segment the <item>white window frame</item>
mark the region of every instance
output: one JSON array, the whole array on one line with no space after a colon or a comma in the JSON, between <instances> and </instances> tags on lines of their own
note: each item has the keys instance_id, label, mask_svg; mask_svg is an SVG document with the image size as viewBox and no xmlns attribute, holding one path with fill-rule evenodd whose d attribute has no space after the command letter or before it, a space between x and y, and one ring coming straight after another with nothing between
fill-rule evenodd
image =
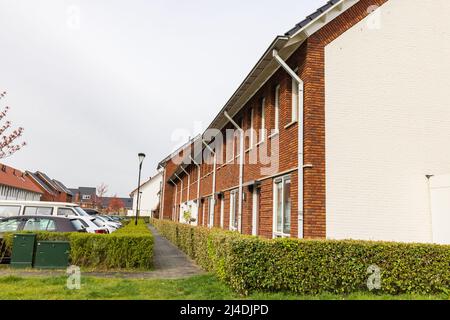
<instances>
[{"instance_id":1,"label":"white window frame","mask_svg":"<svg viewBox=\"0 0 450 320\"><path fill-rule=\"evenodd\" d=\"M277 85L275 88L275 96L274 115L274 125L275 133L278 133L279 131L279 120L280 102L280 85Z\"/></svg>"},{"instance_id":2,"label":"white window frame","mask_svg":"<svg viewBox=\"0 0 450 320\"><path fill-rule=\"evenodd\" d=\"M251 129L250 136L250 144L249 149L251 149L253 147L254 143L254 108L251 108L250 117L250 131Z\"/></svg>"},{"instance_id":3,"label":"white window frame","mask_svg":"<svg viewBox=\"0 0 450 320\"><path fill-rule=\"evenodd\" d=\"M278 193L277 184L281 182L282 188L282 208L281 212L282 222L282 229L284 226L284 207L285 205L284 198L285 189L284 191L286 181L290 179L291 187L291 198L292 196L292 179L290 175L287 175L275 178L273 182L273 238L289 238L291 234L284 233L284 230L280 231L277 230L277 207L278 203L277 199ZM292 228L292 206L291 209L291 223L290 228ZM291 199L291 206L292 204L292 197Z\"/></svg>"},{"instance_id":4,"label":"white window frame","mask_svg":"<svg viewBox=\"0 0 450 320\"><path fill-rule=\"evenodd\" d=\"M261 135L259 143L264 142L265 140L266 134L266 130L265 125L266 127L265 115L266 99L264 98L262 98L261 103L261 107L260 105L261 111L261 127L260 129Z\"/></svg>"},{"instance_id":5,"label":"white window frame","mask_svg":"<svg viewBox=\"0 0 450 320\"><path fill-rule=\"evenodd\" d=\"M223 228L224 226L224 216L225 200L223 196L222 196L221 200L220 215L220 227Z\"/></svg>"},{"instance_id":6,"label":"white window frame","mask_svg":"<svg viewBox=\"0 0 450 320\"><path fill-rule=\"evenodd\" d=\"M234 190L230 192L230 213L229 226L229 230L233 231L237 231L238 229L239 224L238 209L237 211L239 193L238 190ZM235 221L237 221L237 227L234 227Z\"/></svg>"},{"instance_id":7,"label":"white window frame","mask_svg":"<svg viewBox=\"0 0 450 320\"><path fill-rule=\"evenodd\" d=\"M209 228L213 228L214 226L214 203L215 201L213 196L212 196L208 198L208 226Z\"/></svg>"}]
</instances>

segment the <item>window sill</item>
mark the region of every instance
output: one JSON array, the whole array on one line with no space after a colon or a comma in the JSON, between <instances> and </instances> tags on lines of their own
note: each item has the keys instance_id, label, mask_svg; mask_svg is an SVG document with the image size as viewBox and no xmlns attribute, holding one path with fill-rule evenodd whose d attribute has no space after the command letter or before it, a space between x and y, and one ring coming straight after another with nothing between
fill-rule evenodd
<instances>
[{"instance_id":1,"label":"window sill","mask_svg":"<svg viewBox=\"0 0 450 320\"><path fill-rule=\"evenodd\" d=\"M285 126L284 128L287 129L296 124L297 124L297 122L299 121L295 120L293 121L292 121Z\"/></svg>"}]
</instances>

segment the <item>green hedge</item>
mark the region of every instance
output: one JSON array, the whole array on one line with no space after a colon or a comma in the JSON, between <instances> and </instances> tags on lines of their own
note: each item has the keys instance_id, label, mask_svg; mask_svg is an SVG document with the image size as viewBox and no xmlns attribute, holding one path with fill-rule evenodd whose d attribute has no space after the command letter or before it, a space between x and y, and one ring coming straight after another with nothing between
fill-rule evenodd
<instances>
[{"instance_id":1,"label":"green hedge","mask_svg":"<svg viewBox=\"0 0 450 320\"><path fill-rule=\"evenodd\" d=\"M69 233L39 232L37 234L38 240L56 240L69 241L71 249L70 254L70 260L71 264L83 267L102 269L149 269L152 267L154 239L142 218L136 227L133 222L111 234ZM7 234L4 239L7 250L11 251L12 243L12 234Z\"/></svg>"},{"instance_id":2,"label":"green hedge","mask_svg":"<svg viewBox=\"0 0 450 320\"><path fill-rule=\"evenodd\" d=\"M282 239L268 240L215 229L183 225L169 221L153 220L152 224L166 237L192 258L204 269L214 273L238 292L246 294L252 291L287 291L302 294L334 293L343 294L355 292L368 291L367 282L370 276L367 269L372 265L379 267L381 272L381 289L374 292L390 294L413 293L423 294L440 293L448 293L450 288L450 246L380 242Z\"/></svg>"}]
</instances>

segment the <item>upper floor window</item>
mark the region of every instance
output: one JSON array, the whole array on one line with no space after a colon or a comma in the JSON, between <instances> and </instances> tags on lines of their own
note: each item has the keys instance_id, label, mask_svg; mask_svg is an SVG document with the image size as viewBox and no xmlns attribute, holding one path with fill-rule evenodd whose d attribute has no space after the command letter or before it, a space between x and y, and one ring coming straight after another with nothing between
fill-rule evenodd
<instances>
[{"instance_id":1,"label":"upper floor window","mask_svg":"<svg viewBox=\"0 0 450 320\"><path fill-rule=\"evenodd\" d=\"M264 97L261 101L261 107L260 105L261 111L261 133L260 142L264 141L265 140L266 132L265 130L266 126L265 118L266 118L265 110L266 100Z\"/></svg>"},{"instance_id":2,"label":"upper floor window","mask_svg":"<svg viewBox=\"0 0 450 320\"><path fill-rule=\"evenodd\" d=\"M275 95L274 114L274 128L275 132L278 132L279 130L279 119L280 101L280 85L277 85L275 88Z\"/></svg>"}]
</instances>

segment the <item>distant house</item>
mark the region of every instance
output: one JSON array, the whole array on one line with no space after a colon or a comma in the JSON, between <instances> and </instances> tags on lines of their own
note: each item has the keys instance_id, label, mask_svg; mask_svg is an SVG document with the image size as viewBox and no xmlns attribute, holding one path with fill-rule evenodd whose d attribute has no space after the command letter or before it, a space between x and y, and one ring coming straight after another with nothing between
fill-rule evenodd
<instances>
[{"instance_id":1,"label":"distant house","mask_svg":"<svg viewBox=\"0 0 450 320\"><path fill-rule=\"evenodd\" d=\"M161 186L162 182L162 173L160 172L148 180L141 184L140 189L140 201L139 205L140 211L140 216L146 216L159 217L160 195ZM137 188L131 192L130 196L133 198L132 209L129 213L129 215L136 215L137 197Z\"/></svg>"},{"instance_id":2,"label":"distant house","mask_svg":"<svg viewBox=\"0 0 450 320\"><path fill-rule=\"evenodd\" d=\"M126 213L130 210L132 210L133 204L133 199L131 198L111 197L102 197L101 199L101 203L102 209L106 209L110 208L111 202L113 199L117 199L120 200L123 205L123 208L121 209L117 213L121 214L125 214Z\"/></svg>"},{"instance_id":3,"label":"distant house","mask_svg":"<svg viewBox=\"0 0 450 320\"><path fill-rule=\"evenodd\" d=\"M97 198L97 191L95 187L81 187L77 188L71 188L70 190L74 196L73 201L73 202L78 204L82 207L87 208L96 208L99 204Z\"/></svg>"},{"instance_id":4,"label":"distant house","mask_svg":"<svg viewBox=\"0 0 450 320\"><path fill-rule=\"evenodd\" d=\"M27 175L26 173L11 167L1 164L0 165L0 200L18 200L35 201L39 201L43 194L42 190L35 185Z\"/></svg>"},{"instance_id":5,"label":"distant house","mask_svg":"<svg viewBox=\"0 0 450 320\"><path fill-rule=\"evenodd\" d=\"M51 178L46 174L40 171L34 173L27 170L26 174L34 184L37 187L41 190L42 194L41 201L64 202L73 202L73 195L71 191L61 182L57 180Z\"/></svg>"}]
</instances>

